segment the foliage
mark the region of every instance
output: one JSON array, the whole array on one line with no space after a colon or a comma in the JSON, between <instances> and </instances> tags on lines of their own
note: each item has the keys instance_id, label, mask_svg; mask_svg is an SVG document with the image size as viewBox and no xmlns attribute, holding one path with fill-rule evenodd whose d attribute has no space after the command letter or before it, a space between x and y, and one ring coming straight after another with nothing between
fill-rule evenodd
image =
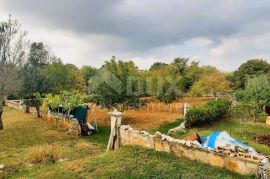
<instances>
[{"instance_id":1,"label":"foliage","mask_svg":"<svg viewBox=\"0 0 270 179\"><path fill-rule=\"evenodd\" d=\"M148 91L150 95L163 102L166 104L170 104L171 103L175 100L182 97L183 95L183 78L178 74L174 73L173 68L172 66L163 67L165 68L150 71L149 76L150 81L147 81Z\"/></svg>"},{"instance_id":2,"label":"foliage","mask_svg":"<svg viewBox=\"0 0 270 179\"><path fill-rule=\"evenodd\" d=\"M59 95L55 95L55 96L51 94L47 94L45 98L43 100L43 106L44 108L48 108L53 109L53 110L58 108L61 104L60 96Z\"/></svg>"},{"instance_id":3,"label":"foliage","mask_svg":"<svg viewBox=\"0 0 270 179\"><path fill-rule=\"evenodd\" d=\"M250 59L252 60L248 60L245 64L244 62L233 74L230 78L229 78L233 85L233 88L236 89L244 89L246 83L248 78L250 78L263 74L270 72L270 65L267 61L260 59Z\"/></svg>"},{"instance_id":4,"label":"foliage","mask_svg":"<svg viewBox=\"0 0 270 179\"><path fill-rule=\"evenodd\" d=\"M264 108L266 105L270 105L270 76L269 74L267 75L261 75L253 78L249 78L247 81L245 89L236 91L235 96L236 99L238 103L238 107L239 106L246 109L244 111L247 116L252 116L255 121L263 115L264 115Z\"/></svg>"},{"instance_id":5,"label":"foliage","mask_svg":"<svg viewBox=\"0 0 270 179\"><path fill-rule=\"evenodd\" d=\"M102 67L97 75L89 80L89 92L91 96L91 100L97 104L109 109L116 108L120 111L122 111L128 107L139 107L142 105L142 101L140 98L143 93L142 85L142 81L139 77L138 69L132 61L126 62L120 61L116 61L114 57L111 61L107 61Z\"/></svg>"},{"instance_id":6,"label":"foliage","mask_svg":"<svg viewBox=\"0 0 270 179\"><path fill-rule=\"evenodd\" d=\"M183 75L187 72L186 71L188 64L189 59L187 58L175 58L172 64L173 67L175 71L175 73L177 73L181 75Z\"/></svg>"},{"instance_id":7,"label":"foliage","mask_svg":"<svg viewBox=\"0 0 270 179\"><path fill-rule=\"evenodd\" d=\"M22 85L23 85L20 96L24 98L32 98L34 93L38 92L41 93L46 93L44 83L44 79L39 72L42 68L46 67L49 63L49 53L45 46L42 42L35 42L31 44L30 48L30 52L28 58L28 60L26 64L24 64L22 71L23 81Z\"/></svg>"},{"instance_id":8,"label":"foliage","mask_svg":"<svg viewBox=\"0 0 270 179\"><path fill-rule=\"evenodd\" d=\"M150 71L161 69L167 66L168 66L168 64L160 62L156 62L152 65L151 66L149 70Z\"/></svg>"},{"instance_id":9,"label":"foliage","mask_svg":"<svg viewBox=\"0 0 270 179\"><path fill-rule=\"evenodd\" d=\"M194 97L198 97L206 95L212 95L216 97L217 96L220 94L229 92L230 90L229 82L226 80L225 79L225 75L222 73L218 71L215 71L210 74L206 75L205 75L202 77L196 82L194 84L191 88L190 93L189 91L190 96Z\"/></svg>"},{"instance_id":10,"label":"foliage","mask_svg":"<svg viewBox=\"0 0 270 179\"><path fill-rule=\"evenodd\" d=\"M54 163L62 157L62 152L60 148L57 148L51 145L44 145L42 146L37 146L28 151L28 153L26 156L26 161L31 164L41 164L50 163Z\"/></svg>"},{"instance_id":11,"label":"foliage","mask_svg":"<svg viewBox=\"0 0 270 179\"><path fill-rule=\"evenodd\" d=\"M77 90L83 93L86 92L85 82L82 74L77 67L71 64L63 64L61 60L56 58L52 58L51 60L52 62L48 65L40 70L40 75L44 78L44 82L45 90L47 93L58 94L62 91L73 91Z\"/></svg>"},{"instance_id":12,"label":"foliage","mask_svg":"<svg viewBox=\"0 0 270 179\"><path fill-rule=\"evenodd\" d=\"M185 117L188 126L193 126L209 124L210 122L215 121L219 119L224 117L229 111L231 103L230 101L223 99L219 99L217 100L212 100L206 103L205 105L197 107L196 106L189 109Z\"/></svg>"},{"instance_id":13,"label":"foliage","mask_svg":"<svg viewBox=\"0 0 270 179\"><path fill-rule=\"evenodd\" d=\"M88 86L88 81L89 83L90 78L94 77L98 72L98 69L95 68L90 66L84 66L81 68L81 72L84 78L86 86Z\"/></svg>"},{"instance_id":14,"label":"foliage","mask_svg":"<svg viewBox=\"0 0 270 179\"><path fill-rule=\"evenodd\" d=\"M76 108L76 107L83 106L85 102L86 96L80 94L79 92L75 91L73 92L63 91L58 95L47 94L45 98L43 100L43 107L49 108L53 110L57 109L59 106L63 106L64 107L65 111L69 112Z\"/></svg>"}]
</instances>

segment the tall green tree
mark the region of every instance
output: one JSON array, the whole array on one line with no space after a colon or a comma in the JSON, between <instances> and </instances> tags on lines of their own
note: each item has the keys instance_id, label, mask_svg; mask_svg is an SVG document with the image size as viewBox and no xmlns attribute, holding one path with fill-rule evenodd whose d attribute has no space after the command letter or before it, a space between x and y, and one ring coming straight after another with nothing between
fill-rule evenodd
<instances>
[{"instance_id":1,"label":"tall green tree","mask_svg":"<svg viewBox=\"0 0 270 179\"><path fill-rule=\"evenodd\" d=\"M44 84L44 79L42 75L40 74L40 70L45 67L49 64L49 53L45 46L42 42L35 42L31 44L30 48L30 52L28 58L28 62L24 65L23 70L23 88L21 94L22 98L32 98L34 93L38 93L37 92L41 93L41 94L46 92L46 90Z\"/></svg>"},{"instance_id":2,"label":"tall green tree","mask_svg":"<svg viewBox=\"0 0 270 179\"><path fill-rule=\"evenodd\" d=\"M171 65L172 65L176 73L183 75L187 74L186 73L187 68L189 60L189 58L175 58Z\"/></svg>"},{"instance_id":3,"label":"tall green tree","mask_svg":"<svg viewBox=\"0 0 270 179\"><path fill-rule=\"evenodd\" d=\"M260 59L253 59L249 60L245 63L244 63L234 72L232 76L229 77L229 79L232 83L233 88L236 89L244 89L248 78L250 78L263 74L269 73L270 71L270 65L267 61Z\"/></svg>"},{"instance_id":4,"label":"tall green tree","mask_svg":"<svg viewBox=\"0 0 270 179\"><path fill-rule=\"evenodd\" d=\"M121 61L117 61L114 56L110 61L106 61L105 63L99 71L99 73L89 80L89 93L93 102L106 108L110 109L115 108L119 110L119 111L123 111L129 107L139 107L143 102L140 98L142 93L140 88L141 84L140 78L138 78L139 74L138 69L132 61L125 62Z\"/></svg>"},{"instance_id":5,"label":"tall green tree","mask_svg":"<svg viewBox=\"0 0 270 179\"><path fill-rule=\"evenodd\" d=\"M25 38L26 33L20 30L20 24L16 20L12 20L10 16L7 22L0 23L0 130L4 129L3 128L2 113L3 115L3 105L5 97L10 94L19 89L22 86L20 85L21 79L20 70L25 60L25 49L26 45Z\"/></svg>"}]
</instances>

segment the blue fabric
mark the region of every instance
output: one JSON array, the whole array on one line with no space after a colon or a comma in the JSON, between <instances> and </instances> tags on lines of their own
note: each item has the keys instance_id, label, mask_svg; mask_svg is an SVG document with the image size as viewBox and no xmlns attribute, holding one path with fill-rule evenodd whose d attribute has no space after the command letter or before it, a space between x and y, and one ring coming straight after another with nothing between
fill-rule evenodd
<instances>
[{"instance_id":1,"label":"blue fabric","mask_svg":"<svg viewBox=\"0 0 270 179\"><path fill-rule=\"evenodd\" d=\"M251 153L256 153L256 150L240 141L233 138L227 133L225 131L221 132L219 131L215 131L210 135L206 137L203 137L202 142L202 146L209 149L213 150L217 147L219 146L224 147L234 148L235 146L239 146L243 148L248 150Z\"/></svg>"},{"instance_id":2,"label":"blue fabric","mask_svg":"<svg viewBox=\"0 0 270 179\"><path fill-rule=\"evenodd\" d=\"M218 131L213 133L209 136L208 143L208 147L214 149L215 148L216 138L220 135L220 131L219 133Z\"/></svg>"}]
</instances>

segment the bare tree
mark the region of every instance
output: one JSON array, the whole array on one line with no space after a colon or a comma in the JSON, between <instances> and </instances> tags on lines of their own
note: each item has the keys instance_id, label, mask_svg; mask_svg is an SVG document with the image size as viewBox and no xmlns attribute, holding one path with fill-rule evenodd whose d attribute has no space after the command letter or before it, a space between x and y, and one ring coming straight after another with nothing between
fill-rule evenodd
<instances>
[{"instance_id":1,"label":"bare tree","mask_svg":"<svg viewBox=\"0 0 270 179\"><path fill-rule=\"evenodd\" d=\"M13 20L10 15L8 21L0 23L0 130L4 129L3 128L3 123L2 119L4 99L10 94L16 90L20 87L20 69L24 63L25 57L25 51L27 44L24 38L26 36L26 32L21 32L20 29L21 25L15 20Z\"/></svg>"}]
</instances>

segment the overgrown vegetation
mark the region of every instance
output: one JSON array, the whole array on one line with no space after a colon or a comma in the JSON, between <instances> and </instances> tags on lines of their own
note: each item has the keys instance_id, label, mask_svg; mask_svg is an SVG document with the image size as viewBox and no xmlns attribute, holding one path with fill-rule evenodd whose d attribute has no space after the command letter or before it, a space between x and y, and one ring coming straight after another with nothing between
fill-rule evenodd
<instances>
[{"instance_id":1,"label":"overgrown vegetation","mask_svg":"<svg viewBox=\"0 0 270 179\"><path fill-rule=\"evenodd\" d=\"M185 117L185 119L187 122L187 126L192 126L205 125L222 118L227 114L228 114L230 108L231 102L227 100L223 99L220 99L216 100L212 100L208 102L202 106L196 107L196 106L189 109Z\"/></svg>"}]
</instances>

